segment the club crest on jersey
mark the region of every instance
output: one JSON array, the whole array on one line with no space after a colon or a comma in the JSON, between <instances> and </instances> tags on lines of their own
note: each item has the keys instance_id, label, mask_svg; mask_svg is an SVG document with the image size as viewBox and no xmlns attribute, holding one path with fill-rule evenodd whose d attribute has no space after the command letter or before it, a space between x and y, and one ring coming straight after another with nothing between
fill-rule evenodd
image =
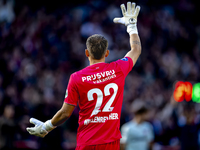
<instances>
[{"instance_id":1,"label":"club crest on jersey","mask_svg":"<svg viewBox=\"0 0 200 150\"><path fill-rule=\"evenodd\" d=\"M120 59L123 61L128 61L128 58L125 57L125 58Z\"/></svg>"}]
</instances>

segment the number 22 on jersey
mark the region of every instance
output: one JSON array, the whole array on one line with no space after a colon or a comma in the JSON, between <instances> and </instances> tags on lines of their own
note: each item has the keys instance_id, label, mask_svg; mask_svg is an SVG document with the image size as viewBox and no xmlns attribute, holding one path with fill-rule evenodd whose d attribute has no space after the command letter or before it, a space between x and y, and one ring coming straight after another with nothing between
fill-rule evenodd
<instances>
[{"instance_id":1,"label":"number 22 on jersey","mask_svg":"<svg viewBox=\"0 0 200 150\"><path fill-rule=\"evenodd\" d=\"M97 100L94 110L92 112L91 116L98 114L100 112L101 112L100 108L102 104L103 100L103 93L104 92L105 97L110 95L110 89L112 88L114 91L113 95L111 97L106 104L103 109L102 112L111 112L113 109L113 107L111 107L112 104L115 99L115 98L117 94L118 89L118 85L115 83L110 83L108 84L104 87L104 91L102 92L100 89L96 88L94 88L88 91L87 95L88 101L90 101L94 100L93 93L97 94Z\"/></svg>"}]
</instances>

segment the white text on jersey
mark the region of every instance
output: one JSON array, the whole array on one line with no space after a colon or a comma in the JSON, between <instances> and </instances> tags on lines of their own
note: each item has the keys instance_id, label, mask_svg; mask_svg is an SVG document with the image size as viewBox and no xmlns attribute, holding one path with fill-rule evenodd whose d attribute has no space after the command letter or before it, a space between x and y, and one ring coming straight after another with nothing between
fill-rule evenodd
<instances>
[{"instance_id":1,"label":"white text on jersey","mask_svg":"<svg viewBox=\"0 0 200 150\"><path fill-rule=\"evenodd\" d=\"M94 83L98 83L106 81L112 78L116 77L115 72L115 70L108 70L110 71L106 71L102 72L87 76L83 77L82 78L82 82L87 81L93 81ZM104 80L101 80L101 78L104 78Z\"/></svg>"},{"instance_id":2,"label":"white text on jersey","mask_svg":"<svg viewBox=\"0 0 200 150\"><path fill-rule=\"evenodd\" d=\"M84 121L84 125L88 125L90 123L105 123L106 120L115 120L120 119L118 117L118 113L112 113L108 116L97 116L92 119L87 119Z\"/></svg>"}]
</instances>

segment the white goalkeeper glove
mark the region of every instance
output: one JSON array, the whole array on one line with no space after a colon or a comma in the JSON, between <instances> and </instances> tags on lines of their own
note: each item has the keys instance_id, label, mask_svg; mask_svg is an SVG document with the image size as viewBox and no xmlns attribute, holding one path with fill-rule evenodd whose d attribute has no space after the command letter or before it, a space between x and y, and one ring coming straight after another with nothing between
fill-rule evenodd
<instances>
[{"instance_id":1,"label":"white goalkeeper glove","mask_svg":"<svg viewBox=\"0 0 200 150\"><path fill-rule=\"evenodd\" d=\"M43 138L44 137L51 131L55 128L57 127L55 126L53 126L51 122L51 120L46 121L45 123L34 118L32 118L30 119L30 123L31 123L35 125L34 127L30 127L26 128L28 132L32 135L38 136Z\"/></svg>"},{"instance_id":2,"label":"white goalkeeper glove","mask_svg":"<svg viewBox=\"0 0 200 150\"><path fill-rule=\"evenodd\" d=\"M121 4L121 8L123 16L122 18L115 18L113 19L114 23L119 23L124 25L127 26L127 33L128 31L129 35L134 34L138 34L137 25L137 17L139 13L140 9L140 6L137 6L135 9L135 3L127 2L127 12L124 4Z\"/></svg>"}]
</instances>

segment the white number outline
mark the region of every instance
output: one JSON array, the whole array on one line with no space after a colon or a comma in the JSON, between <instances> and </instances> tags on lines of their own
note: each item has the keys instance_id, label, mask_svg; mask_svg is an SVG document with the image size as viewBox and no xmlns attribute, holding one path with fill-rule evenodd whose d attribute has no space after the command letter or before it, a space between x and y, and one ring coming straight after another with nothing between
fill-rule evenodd
<instances>
[{"instance_id":1,"label":"white number outline","mask_svg":"<svg viewBox=\"0 0 200 150\"><path fill-rule=\"evenodd\" d=\"M115 83L109 83L111 84L107 84L104 88L104 92L105 96L109 96L110 94L110 89L112 88L114 91L113 95L111 97L106 104L103 109L102 112L110 112L112 111L114 107L111 107L111 106L114 101L118 91L118 85ZM97 94L97 100L94 110L92 112L91 116L98 114L98 113L102 111L100 110L99 110L102 104L103 100L103 93L100 89L96 88L89 90L87 94L88 101L90 101L94 100L93 93Z\"/></svg>"},{"instance_id":2,"label":"white number outline","mask_svg":"<svg viewBox=\"0 0 200 150\"><path fill-rule=\"evenodd\" d=\"M91 116L94 115L98 114L100 112L99 108L101 107L103 100L103 94L101 90L97 88L93 88L95 89L90 89L92 90L88 91L87 95L88 99L88 101L90 101L94 100L93 94L96 93L97 95L97 101L94 109L91 115Z\"/></svg>"},{"instance_id":3,"label":"white number outline","mask_svg":"<svg viewBox=\"0 0 200 150\"><path fill-rule=\"evenodd\" d=\"M104 92L105 96L111 95L110 94L110 88L113 88L114 92L110 99L109 100L106 104L103 109L104 112L111 112L112 111L114 107L111 107L112 104L115 99L115 98L117 94L118 88L117 84L113 83L109 83L111 84L106 85L104 89Z\"/></svg>"}]
</instances>

